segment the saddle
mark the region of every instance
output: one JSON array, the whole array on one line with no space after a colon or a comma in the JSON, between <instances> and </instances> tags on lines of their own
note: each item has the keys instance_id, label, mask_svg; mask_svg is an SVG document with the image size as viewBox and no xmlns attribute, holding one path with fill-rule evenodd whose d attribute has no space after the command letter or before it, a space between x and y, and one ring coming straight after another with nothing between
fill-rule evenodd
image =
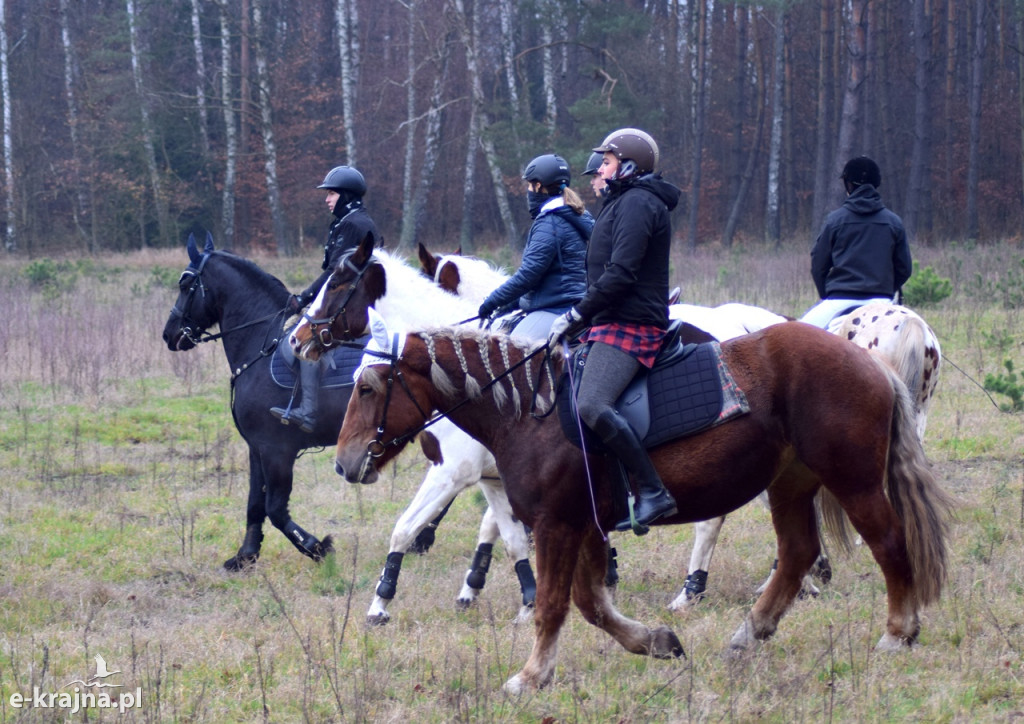
<instances>
[{"instance_id":1,"label":"saddle","mask_svg":"<svg viewBox=\"0 0 1024 724\"><path fill-rule=\"evenodd\" d=\"M360 363L363 353L362 348L369 339L369 334L356 340L359 348L344 346L335 348L326 353L329 361L325 363L320 385L321 389L347 387L353 387L353 373ZM289 344L278 344L271 357L270 370L272 380L280 387L292 390L296 383L298 364L301 364L295 357Z\"/></svg>"},{"instance_id":2,"label":"saddle","mask_svg":"<svg viewBox=\"0 0 1024 724\"><path fill-rule=\"evenodd\" d=\"M642 368L620 396L615 405L616 410L630 423L645 447L649 449L681 437L694 435L750 411L744 392L737 385L721 357L719 343L683 344L678 337L683 324L677 320L670 326L668 335L651 369ZM570 361L573 385L569 384L569 374L562 374L557 395L558 414L564 434L576 447L582 447L580 429L573 407L591 345L587 344L577 348ZM590 429L584 426L584 446L589 453L604 452L604 445Z\"/></svg>"}]
</instances>

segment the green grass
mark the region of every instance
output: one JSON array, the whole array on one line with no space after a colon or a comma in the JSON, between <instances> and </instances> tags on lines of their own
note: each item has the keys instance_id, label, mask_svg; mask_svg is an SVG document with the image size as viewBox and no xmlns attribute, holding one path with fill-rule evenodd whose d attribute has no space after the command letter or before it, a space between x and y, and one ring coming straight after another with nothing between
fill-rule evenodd
<instances>
[{"instance_id":1,"label":"green grass","mask_svg":"<svg viewBox=\"0 0 1024 724\"><path fill-rule=\"evenodd\" d=\"M706 601L685 615L666 611L684 581L693 529L657 529L645 538L616 534L621 580L615 599L623 614L677 631L688 657L668 662L630 655L572 610L561 635L555 682L542 691L511 699L500 688L528 659L533 627L512 625L521 597L511 562L497 545L486 590L474 608L458 612L453 603L473 554L483 501L476 492L458 498L427 556L406 555L389 626L369 629L363 625L396 520L422 479L425 465L412 448L372 486L350 486L333 474L330 450L299 459L290 509L296 521L318 536L333 534L337 553L316 566L267 524L261 561L249 572L228 575L220 566L241 544L248 487L247 453L230 420L227 366L217 343L185 353L170 353L159 339L185 255L168 252L38 267L75 284L31 286L18 260L0 261L5 320L0 320L0 566L0 721L63 720L11 709L8 696L40 686L49 692L93 672L96 653L121 672L118 683L142 687L144 704L134 721L250 722L267 721L563 722L750 721L782 722L1009 721L1024 717L1024 481L1024 417L1000 412L976 384L1010 357L1020 358L1020 312L1004 303L1019 293L1019 248L1005 245L914 250L922 265L951 280L953 295L924 311L952 364L943 366L925 445L939 481L959 500L952 535L950 577L941 601L923 612L920 645L895 657L872 651L884 628L885 587L877 566L862 545L847 556L831 550L836 576L819 598L795 602L772 639L739 659L724 653L772 560L774 540L767 511L757 503L730 515L715 554ZM798 243L780 253L761 249L705 250L672 261L686 301L705 305L740 300L796 316L813 302L805 248ZM259 260L297 289L317 271L315 260ZM70 325L58 340L49 333L48 308L59 310ZM133 315L122 312L127 290Z\"/></svg>"}]
</instances>

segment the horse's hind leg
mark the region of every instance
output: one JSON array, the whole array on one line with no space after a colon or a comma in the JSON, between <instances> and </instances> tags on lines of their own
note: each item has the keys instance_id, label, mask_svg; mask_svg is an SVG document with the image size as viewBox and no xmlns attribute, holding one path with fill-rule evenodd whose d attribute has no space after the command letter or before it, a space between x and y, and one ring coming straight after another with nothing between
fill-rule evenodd
<instances>
[{"instance_id":1,"label":"horse's hind leg","mask_svg":"<svg viewBox=\"0 0 1024 724\"><path fill-rule=\"evenodd\" d=\"M481 477L478 484L488 503L481 525L477 548L473 562L456 603L462 607L470 606L483 588L494 542L500 535L507 551L514 561L514 568L519 578L522 594L522 606L516 618L517 624L528 620L532 612L536 594L536 586L529 560L529 539L522 523L515 519L501 480L497 477Z\"/></svg>"},{"instance_id":2,"label":"horse's hind leg","mask_svg":"<svg viewBox=\"0 0 1024 724\"><path fill-rule=\"evenodd\" d=\"M611 593L603 583L607 562L607 546L595 528L590 528L584 538L575 572L572 590L574 602L588 622L604 630L630 652L660 658L677 657L683 655L682 645L672 630L663 626L652 629L637 621L625 617L615 608Z\"/></svg>"},{"instance_id":3,"label":"horse's hind leg","mask_svg":"<svg viewBox=\"0 0 1024 724\"><path fill-rule=\"evenodd\" d=\"M682 590L676 598L669 604L668 609L675 611L684 611L696 604L704 597L708 573L712 556L719 536L725 521L725 516L695 523L695 537L689 565L688 574Z\"/></svg>"},{"instance_id":4,"label":"horse's hind leg","mask_svg":"<svg viewBox=\"0 0 1024 724\"><path fill-rule=\"evenodd\" d=\"M820 542L814 503L814 491L803 488L797 491L792 490L793 480L789 481L789 489L785 488L786 483L777 479L769 493L773 524L776 531L779 563L777 569L743 623L733 636L730 645L733 649L748 649L758 641L769 638L776 631L778 623L801 589L803 578L820 553Z\"/></svg>"},{"instance_id":5,"label":"horse's hind leg","mask_svg":"<svg viewBox=\"0 0 1024 724\"><path fill-rule=\"evenodd\" d=\"M223 567L230 571L240 571L253 564L259 558L263 536L262 527L266 517L266 499L264 491L265 486L262 466L257 452L250 446L249 453L249 479L250 485L246 515L246 532L241 546L233 557L224 562Z\"/></svg>"}]
</instances>

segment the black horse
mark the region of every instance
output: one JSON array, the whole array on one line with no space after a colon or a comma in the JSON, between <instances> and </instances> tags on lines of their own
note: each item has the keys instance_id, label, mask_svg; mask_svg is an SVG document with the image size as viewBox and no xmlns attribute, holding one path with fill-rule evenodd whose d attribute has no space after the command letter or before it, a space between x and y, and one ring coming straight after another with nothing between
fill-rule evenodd
<instances>
[{"instance_id":1,"label":"black horse","mask_svg":"<svg viewBox=\"0 0 1024 724\"><path fill-rule=\"evenodd\" d=\"M198 343L221 338L231 370L231 406L236 428L249 446L249 489L244 540L237 553L223 564L229 570L240 570L258 559L263 538L262 527L267 516L298 550L318 562L333 549L330 535L321 541L295 523L290 517L288 505L293 483L293 466L301 450L335 445L352 388L352 371L358 363L359 353L351 349L323 379L316 428L307 434L294 425L285 426L268 412L271 406L288 406L295 374L277 357L285 353L283 325L289 293L285 285L252 262L228 252L215 249L210 234L201 253L191 235L187 245L190 262L179 280L179 295L162 333L170 351L190 350ZM220 333L210 336L205 330L217 323Z\"/></svg>"}]
</instances>

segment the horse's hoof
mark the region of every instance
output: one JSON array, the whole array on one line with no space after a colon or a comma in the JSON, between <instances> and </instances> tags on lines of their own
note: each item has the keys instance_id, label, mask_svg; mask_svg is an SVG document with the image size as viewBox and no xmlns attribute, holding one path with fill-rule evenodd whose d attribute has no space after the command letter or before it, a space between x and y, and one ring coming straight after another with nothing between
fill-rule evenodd
<instances>
[{"instance_id":1,"label":"horse's hoof","mask_svg":"<svg viewBox=\"0 0 1024 724\"><path fill-rule=\"evenodd\" d=\"M534 609L532 605L522 605L519 612L513 621L513 625L521 625L530 622L533 618Z\"/></svg>"},{"instance_id":2,"label":"horse's hoof","mask_svg":"<svg viewBox=\"0 0 1024 724\"><path fill-rule=\"evenodd\" d=\"M829 584L832 578L833 573L832 568L828 559L820 556L812 568L811 574L816 578L824 585Z\"/></svg>"},{"instance_id":3,"label":"horse's hoof","mask_svg":"<svg viewBox=\"0 0 1024 724\"><path fill-rule=\"evenodd\" d=\"M652 636L650 652L654 658L677 658L681 657L685 658L685 651L680 641L674 632L667 627L660 627L652 631Z\"/></svg>"},{"instance_id":4,"label":"horse's hoof","mask_svg":"<svg viewBox=\"0 0 1024 724\"><path fill-rule=\"evenodd\" d=\"M390 615L385 612L384 613L373 615L368 615L366 621L367 626L372 627L380 627L386 625L390 620Z\"/></svg>"},{"instance_id":5,"label":"horse's hoof","mask_svg":"<svg viewBox=\"0 0 1024 724\"><path fill-rule=\"evenodd\" d=\"M753 632L750 622L745 620L734 634L730 642L729 651L732 654L737 654L749 651L757 645L758 641Z\"/></svg>"},{"instance_id":6,"label":"horse's hoof","mask_svg":"<svg viewBox=\"0 0 1024 724\"><path fill-rule=\"evenodd\" d=\"M456 600L455 605L457 610L462 611L468 610L474 603L476 598L468 598L459 596Z\"/></svg>"},{"instance_id":7,"label":"horse's hoof","mask_svg":"<svg viewBox=\"0 0 1024 724\"><path fill-rule=\"evenodd\" d=\"M227 560L223 563L223 567L230 572L241 572L252 568L255 564L259 557L259 554L243 554L239 553Z\"/></svg>"},{"instance_id":8,"label":"horse's hoof","mask_svg":"<svg viewBox=\"0 0 1024 724\"><path fill-rule=\"evenodd\" d=\"M888 652L898 652L905 651L911 648L914 639L910 637L899 637L886 632L881 638L875 648L877 651Z\"/></svg>"},{"instance_id":9,"label":"horse's hoof","mask_svg":"<svg viewBox=\"0 0 1024 724\"><path fill-rule=\"evenodd\" d=\"M332 536L328 535L314 546L310 555L313 560L318 563L322 561L326 556L335 552Z\"/></svg>"}]
</instances>

